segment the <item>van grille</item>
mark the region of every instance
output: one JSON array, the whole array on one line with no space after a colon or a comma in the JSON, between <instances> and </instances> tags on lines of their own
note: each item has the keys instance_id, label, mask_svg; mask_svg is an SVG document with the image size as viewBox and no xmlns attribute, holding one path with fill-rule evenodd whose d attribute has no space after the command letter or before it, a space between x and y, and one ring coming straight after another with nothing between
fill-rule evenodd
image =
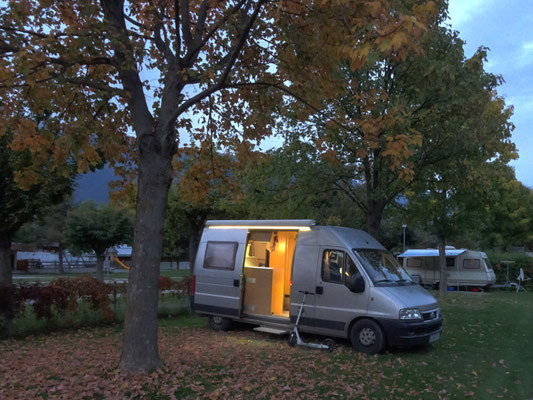
<instances>
[{"instance_id":1,"label":"van grille","mask_svg":"<svg viewBox=\"0 0 533 400\"><path fill-rule=\"evenodd\" d=\"M432 310L425 312L422 313L422 314L424 321L429 321L434 320L439 318L439 309L434 309L436 310Z\"/></svg>"}]
</instances>

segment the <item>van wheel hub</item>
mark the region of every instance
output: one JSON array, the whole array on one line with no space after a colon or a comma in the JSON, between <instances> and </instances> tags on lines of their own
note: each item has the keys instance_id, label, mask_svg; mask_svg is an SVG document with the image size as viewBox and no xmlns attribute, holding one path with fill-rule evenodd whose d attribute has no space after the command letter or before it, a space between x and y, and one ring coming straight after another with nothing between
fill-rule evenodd
<instances>
[{"instance_id":1,"label":"van wheel hub","mask_svg":"<svg viewBox=\"0 0 533 400\"><path fill-rule=\"evenodd\" d=\"M376 342L376 336L374 331L370 328L363 328L359 333L359 339L362 345L369 346Z\"/></svg>"},{"instance_id":2,"label":"van wheel hub","mask_svg":"<svg viewBox=\"0 0 533 400\"><path fill-rule=\"evenodd\" d=\"M218 316L213 316L212 319L213 317L213 322L217 324L218 324L222 323L223 319L222 317Z\"/></svg>"}]
</instances>

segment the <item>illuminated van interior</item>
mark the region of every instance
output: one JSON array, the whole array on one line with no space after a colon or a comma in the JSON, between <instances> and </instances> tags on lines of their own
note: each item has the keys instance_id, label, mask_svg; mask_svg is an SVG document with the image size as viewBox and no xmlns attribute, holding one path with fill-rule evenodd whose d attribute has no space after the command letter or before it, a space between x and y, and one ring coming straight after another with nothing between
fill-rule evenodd
<instances>
[{"instance_id":1,"label":"illuminated van interior","mask_svg":"<svg viewBox=\"0 0 533 400\"><path fill-rule=\"evenodd\" d=\"M244 292L243 309L246 314L261 315L268 315L288 318L290 306L290 284L294 252L296 244L297 231L267 231L251 231L248 236L245 255L244 272Z\"/></svg>"}]
</instances>

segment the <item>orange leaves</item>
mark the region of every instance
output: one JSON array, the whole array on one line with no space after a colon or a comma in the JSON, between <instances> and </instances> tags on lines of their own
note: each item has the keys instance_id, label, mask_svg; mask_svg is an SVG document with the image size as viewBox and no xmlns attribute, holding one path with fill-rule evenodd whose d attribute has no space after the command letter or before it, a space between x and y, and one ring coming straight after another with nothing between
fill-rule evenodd
<instances>
[{"instance_id":1,"label":"orange leaves","mask_svg":"<svg viewBox=\"0 0 533 400\"><path fill-rule=\"evenodd\" d=\"M339 162L336 151L332 149L328 149L322 156L325 161L331 164L338 164Z\"/></svg>"},{"instance_id":2,"label":"orange leaves","mask_svg":"<svg viewBox=\"0 0 533 400\"><path fill-rule=\"evenodd\" d=\"M366 149L362 147L360 147L357 151L355 155L361 159L362 159L366 158L368 155L368 153Z\"/></svg>"},{"instance_id":3,"label":"orange leaves","mask_svg":"<svg viewBox=\"0 0 533 400\"><path fill-rule=\"evenodd\" d=\"M40 176L36 172L32 170L22 170L14 172L14 177L15 181L19 186L22 189L27 191L33 186L37 184L40 180Z\"/></svg>"},{"instance_id":4,"label":"orange leaves","mask_svg":"<svg viewBox=\"0 0 533 400\"><path fill-rule=\"evenodd\" d=\"M400 169L399 178L405 181L411 181L414 177L414 167L413 163L409 161L409 159L413 153L413 147L422 145L422 139L421 135L416 133L408 134L398 134L387 137L387 141L383 155L387 157L390 162L390 170Z\"/></svg>"}]
</instances>

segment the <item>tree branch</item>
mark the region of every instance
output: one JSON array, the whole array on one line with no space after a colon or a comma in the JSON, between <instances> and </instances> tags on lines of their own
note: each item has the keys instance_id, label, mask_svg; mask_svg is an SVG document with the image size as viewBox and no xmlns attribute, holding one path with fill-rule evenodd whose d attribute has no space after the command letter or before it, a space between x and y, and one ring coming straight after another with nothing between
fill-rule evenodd
<instances>
[{"instance_id":1,"label":"tree branch","mask_svg":"<svg viewBox=\"0 0 533 400\"><path fill-rule=\"evenodd\" d=\"M187 0L181 0L180 7L181 22L183 39L184 39L186 47L189 49L192 47L193 43L191 32L190 22L189 1Z\"/></svg>"},{"instance_id":2,"label":"tree branch","mask_svg":"<svg viewBox=\"0 0 533 400\"><path fill-rule=\"evenodd\" d=\"M230 73L233 66L238 56L248 37L250 31L257 17L262 6L267 0L259 0L247 22L242 30L237 43L234 44L232 50L228 53L229 57L224 69L217 82L195 96L182 103L173 114L172 120L174 120L191 106L201 101L208 96L224 87L225 87L225 82ZM187 0L181 0L185 3Z\"/></svg>"},{"instance_id":3,"label":"tree branch","mask_svg":"<svg viewBox=\"0 0 533 400\"><path fill-rule=\"evenodd\" d=\"M71 84L85 86L98 90L106 92L115 96L116 95L123 97L126 97L126 94L124 90L106 85L88 78L71 78L63 77L64 81Z\"/></svg>"},{"instance_id":4,"label":"tree branch","mask_svg":"<svg viewBox=\"0 0 533 400\"><path fill-rule=\"evenodd\" d=\"M183 62L184 66L189 66L196 57L200 51L210 39L218 30L223 24L229 20L230 16L236 13L248 0L240 0L235 6L230 9L228 13L224 14L224 16L214 23L209 31L202 40L195 45L192 50L188 45L188 52Z\"/></svg>"}]
</instances>

